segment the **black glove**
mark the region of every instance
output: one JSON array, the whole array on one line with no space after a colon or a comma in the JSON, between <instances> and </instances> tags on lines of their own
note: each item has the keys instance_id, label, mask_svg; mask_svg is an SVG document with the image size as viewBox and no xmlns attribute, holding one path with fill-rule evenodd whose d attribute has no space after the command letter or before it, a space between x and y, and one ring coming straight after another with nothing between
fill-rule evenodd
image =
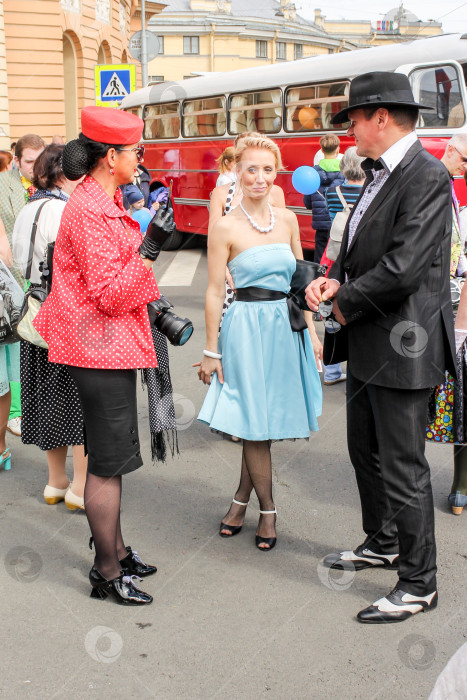
<instances>
[{"instance_id":1,"label":"black glove","mask_svg":"<svg viewBox=\"0 0 467 700\"><path fill-rule=\"evenodd\" d=\"M146 234L139 249L139 253L141 257L154 261L156 260L161 250L163 244L176 229L173 213L173 209L169 198L166 205L158 209L155 215L150 222L147 229Z\"/></svg>"}]
</instances>

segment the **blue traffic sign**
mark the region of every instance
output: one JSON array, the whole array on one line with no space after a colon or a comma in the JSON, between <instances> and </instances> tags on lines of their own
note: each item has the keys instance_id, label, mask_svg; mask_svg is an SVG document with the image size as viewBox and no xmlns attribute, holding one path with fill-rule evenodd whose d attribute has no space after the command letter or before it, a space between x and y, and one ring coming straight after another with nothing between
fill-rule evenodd
<instances>
[{"instance_id":1,"label":"blue traffic sign","mask_svg":"<svg viewBox=\"0 0 467 700\"><path fill-rule=\"evenodd\" d=\"M123 98L130 94L136 87L136 70L135 65L126 65L99 65L95 67L95 84L96 104L103 106L121 102Z\"/></svg>"}]
</instances>

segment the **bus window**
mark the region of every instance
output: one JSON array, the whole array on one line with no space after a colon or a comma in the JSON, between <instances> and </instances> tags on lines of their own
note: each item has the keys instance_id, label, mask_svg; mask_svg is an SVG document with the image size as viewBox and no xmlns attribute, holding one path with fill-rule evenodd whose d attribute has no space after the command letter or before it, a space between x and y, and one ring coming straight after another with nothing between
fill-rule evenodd
<instances>
[{"instance_id":1,"label":"bus window","mask_svg":"<svg viewBox=\"0 0 467 700\"><path fill-rule=\"evenodd\" d=\"M174 102L158 105L147 105L144 112L144 138L148 140L152 140L168 138L178 138L180 130L179 102Z\"/></svg>"},{"instance_id":2,"label":"bus window","mask_svg":"<svg viewBox=\"0 0 467 700\"><path fill-rule=\"evenodd\" d=\"M226 126L225 101L225 96L216 97L194 100L188 100L183 103L183 111L182 134L186 137L209 136L217 136L224 135Z\"/></svg>"},{"instance_id":3,"label":"bus window","mask_svg":"<svg viewBox=\"0 0 467 700\"><path fill-rule=\"evenodd\" d=\"M141 117L142 107L140 106L136 106L138 107L133 107L126 110L124 110L128 112L134 114L139 117Z\"/></svg>"},{"instance_id":4,"label":"bus window","mask_svg":"<svg viewBox=\"0 0 467 700\"><path fill-rule=\"evenodd\" d=\"M342 125L331 125L332 116L348 105L349 81L345 82L318 84L299 87L289 89L286 94L286 119L285 130L291 132L300 132L307 131L341 129Z\"/></svg>"},{"instance_id":5,"label":"bus window","mask_svg":"<svg viewBox=\"0 0 467 700\"><path fill-rule=\"evenodd\" d=\"M442 65L417 69L411 73L410 80L416 101L423 105L434 107L433 111L420 109L418 128L427 128L446 127L453 128L462 126L465 121L465 114L459 84L459 77L454 66L448 65Z\"/></svg>"},{"instance_id":6,"label":"bus window","mask_svg":"<svg viewBox=\"0 0 467 700\"><path fill-rule=\"evenodd\" d=\"M229 114L229 133L234 135L242 133L246 131L256 131L262 133L276 133L280 131L282 125L281 90L272 90L257 92L232 95L230 99Z\"/></svg>"}]
</instances>

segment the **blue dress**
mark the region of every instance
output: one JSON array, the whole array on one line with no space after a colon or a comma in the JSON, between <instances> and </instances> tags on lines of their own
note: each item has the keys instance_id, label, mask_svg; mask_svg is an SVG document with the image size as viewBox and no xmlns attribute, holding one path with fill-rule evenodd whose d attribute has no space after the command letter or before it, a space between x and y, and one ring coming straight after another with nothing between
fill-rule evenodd
<instances>
[{"instance_id":1,"label":"blue dress","mask_svg":"<svg viewBox=\"0 0 467 700\"><path fill-rule=\"evenodd\" d=\"M308 438L310 431L318 430L317 417L321 414L322 388L308 331L303 332L305 348L300 335L291 329L286 298L278 301L246 302L234 301L225 314L217 347L222 355L224 383L220 383L216 374L212 374L212 381L199 414L198 419L216 430L254 441ZM276 243L252 247L239 254L228 265L236 288L253 286L286 292L290 290L290 281L296 267L295 258L288 244Z\"/></svg>"}]
</instances>

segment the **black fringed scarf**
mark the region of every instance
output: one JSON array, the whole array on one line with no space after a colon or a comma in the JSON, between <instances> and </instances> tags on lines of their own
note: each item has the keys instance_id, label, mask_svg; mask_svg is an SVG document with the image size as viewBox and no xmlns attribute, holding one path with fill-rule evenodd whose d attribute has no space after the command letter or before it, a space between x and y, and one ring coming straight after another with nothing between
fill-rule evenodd
<instances>
[{"instance_id":1,"label":"black fringed scarf","mask_svg":"<svg viewBox=\"0 0 467 700\"><path fill-rule=\"evenodd\" d=\"M153 461L160 461L165 462L167 453L167 443L173 456L179 453L172 385L170 376L167 338L152 325L152 335L158 362L158 368L147 368L142 370L142 378L143 386L146 385L148 390L149 418L151 437L151 449Z\"/></svg>"}]
</instances>

